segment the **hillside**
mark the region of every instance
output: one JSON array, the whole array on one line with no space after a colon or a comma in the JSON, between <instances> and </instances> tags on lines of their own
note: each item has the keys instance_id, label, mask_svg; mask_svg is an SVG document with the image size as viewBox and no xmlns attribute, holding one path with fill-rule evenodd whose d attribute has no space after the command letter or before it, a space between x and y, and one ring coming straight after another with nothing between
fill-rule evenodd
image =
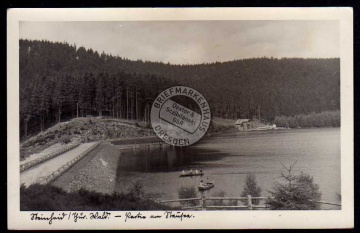
<instances>
[{"instance_id":1,"label":"hillside","mask_svg":"<svg viewBox=\"0 0 360 233\"><path fill-rule=\"evenodd\" d=\"M213 116L232 119L241 118L252 118L261 109L261 119L265 121L274 121L276 116L290 116L336 110L340 110L340 62L339 58L329 59L313 59L291 58L278 59L270 58L257 58L207 64L187 65L174 65L155 62L133 61L117 56L113 56L65 43L56 43L45 41L36 41L20 40L20 120L21 138L25 138L66 119L77 116L96 115L140 121L149 121L149 113L151 104L157 94L166 88L175 85L185 85L193 87L203 94L209 102Z\"/></svg>"}]
</instances>

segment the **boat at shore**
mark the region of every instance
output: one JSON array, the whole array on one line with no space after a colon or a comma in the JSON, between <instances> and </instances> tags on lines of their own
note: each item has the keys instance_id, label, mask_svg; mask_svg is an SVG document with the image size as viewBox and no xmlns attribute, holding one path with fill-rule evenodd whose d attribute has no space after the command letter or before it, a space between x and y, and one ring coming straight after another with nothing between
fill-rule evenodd
<instances>
[{"instance_id":1,"label":"boat at shore","mask_svg":"<svg viewBox=\"0 0 360 233\"><path fill-rule=\"evenodd\" d=\"M253 128L248 129L247 131L260 131L271 130L275 130L278 128L274 125L272 126L264 126Z\"/></svg>"},{"instance_id":2,"label":"boat at shore","mask_svg":"<svg viewBox=\"0 0 360 233\"><path fill-rule=\"evenodd\" d=\"M272 130L276 130L291 129L287 127L278 127L275 125L271 126L265 126L254 128L252 128L245 131L259 131Z\"/></svg>"}]
</instances>

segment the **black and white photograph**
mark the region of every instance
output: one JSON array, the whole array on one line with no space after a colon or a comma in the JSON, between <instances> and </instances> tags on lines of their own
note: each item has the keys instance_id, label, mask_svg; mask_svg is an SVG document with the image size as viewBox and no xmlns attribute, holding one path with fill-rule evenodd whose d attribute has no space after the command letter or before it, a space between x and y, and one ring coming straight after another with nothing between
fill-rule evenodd
<instances>
[{"instance_id":1,"label":"black and white photograph","mask_svg":"<svg viewBox=\"0 0 360 233\"><path fill-rule=\"evenodd\" d=\"M347 25L337 17L281 19L236 18L223 20L219 18L197 19L191 16L186 20L158 18L151 14L146 20L133 18L103 19L73 20L74 16L60 20L38 16L25 20L19 19L14 42L19 63L12 64L18 69L17 87L14 92L18 99L13 126L17 125L17 154L11 154L11 164L17 179L12 190L17 196L19 212L26 215L25 219L37 229L60 226L65 220L74 223L95 220L106 226L105 219L137 226L147 220L175 222L176 224L197 223L197 227L209 228L198 221L203 214L250 216L264 213L269 215L300 213L307 219L307 213L340 214L352 208L346 192L352 192L351 176L344 182L344 172L353 170L351 148L345 152L343 143L348 143L352 125L347 119L351 101L344 98L351 74L343 73L350 68L343 66L342 27ZM327 227L322 219L312 225ZM248 228L250 220L242 225L238 223L237 228Z\"/></svg>"}]
</instances>

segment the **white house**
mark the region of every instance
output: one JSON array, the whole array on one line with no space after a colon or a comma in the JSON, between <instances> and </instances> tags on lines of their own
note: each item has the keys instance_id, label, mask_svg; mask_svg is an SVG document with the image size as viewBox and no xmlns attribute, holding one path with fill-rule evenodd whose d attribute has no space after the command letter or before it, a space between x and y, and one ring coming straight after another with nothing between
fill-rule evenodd
<instances>
[{"instance_id":1,"label":"white house","mask_svg":"<svg viewBox=\"0 0 360 233\"><path fill-rule=\"evenodd\" d=\"M236 130L237 129L241 131L245 131L249 129L250 127L251 129L251 124L249 119L238 119L235 123Z\"/></svg>"}]
</instances>

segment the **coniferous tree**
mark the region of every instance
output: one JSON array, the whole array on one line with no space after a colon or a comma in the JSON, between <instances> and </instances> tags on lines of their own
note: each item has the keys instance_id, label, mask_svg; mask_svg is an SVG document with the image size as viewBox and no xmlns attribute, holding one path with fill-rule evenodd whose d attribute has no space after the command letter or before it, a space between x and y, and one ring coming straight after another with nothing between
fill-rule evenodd
<instances>
[{"instance_id":1,"label":"coniferous tree","mask_svg":"<svg viewBox=\"0 0 360 233\"><path fill-rule=\"evenodd\" d=\"M247 197L247 195L251 195L253 197L260 197L261 195L262 189L259 187L258 187L255 175L251 173L249 173L246 175L246 179L244 189L241 195L243 197ZM252 199L252 204L258 205L259 203L259 199ZM243 203L248 205L247 200L243 200Z\"/></svg>"},{"instance_id":2,"label":"coniferous tree","mask_svg":"<svg viewBox=\"0 0 360 233\"><path fill-rule=\"evenodd\" d=\"M287 172L285 175L282 171L281 175L282 179L286 182L282 183L276 183L273 191L270 191L271 196L267 199L266 203L271 209L276 210L315 210L320 208L318 201L320 201L321 197L321 192L319 192L319 186L314 183L313 179L310 175L303 173L296 175L293 174L293 168L295 163L288 168L283 165Z\"/></svg>"}]
</instances>

